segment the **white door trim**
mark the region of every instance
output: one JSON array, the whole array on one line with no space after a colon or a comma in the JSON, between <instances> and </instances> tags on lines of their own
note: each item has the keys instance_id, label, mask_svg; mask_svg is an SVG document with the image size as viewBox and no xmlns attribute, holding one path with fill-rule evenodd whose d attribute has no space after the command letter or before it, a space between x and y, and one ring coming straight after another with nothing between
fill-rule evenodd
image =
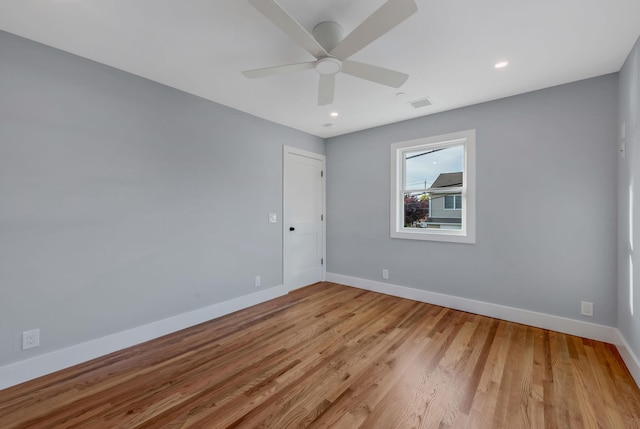
<instances>
[{"instance_id":1,"label":"white door trim","mask_svg":"<svg viewBox=\"0 0 640 429\"><path fill-rule=\"evenodd\" d=\"M324 174L321 184L322 190L322 211L324 218L322 225L322 257L324 262L321 269L322 277L323 282L326 278L326 267L327 263L326 252L326 224L327 220L326 213L326 156L324 155L308 151L285 145L283 145L283 152L282 157L283 161L282 180L282 192L283 198L282 215L282 275L283 285L287 291L293 290L285 281L286 277L285 268L286 270L285 251L286 239L285 235L288 231L288 227L285 223L286 204L285 181L285 167L287 154L292 154L309 158L321 161Z\"/></svg>"}]
</instances>

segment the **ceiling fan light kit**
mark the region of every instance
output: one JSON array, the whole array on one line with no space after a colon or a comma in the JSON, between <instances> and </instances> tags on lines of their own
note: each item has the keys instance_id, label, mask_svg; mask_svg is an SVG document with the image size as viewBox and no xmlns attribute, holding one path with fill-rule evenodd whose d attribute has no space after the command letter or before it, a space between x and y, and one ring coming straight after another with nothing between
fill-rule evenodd
<instances>
[{"instance_id":1,"label":"ceiling fan light kit","mask_svg":"<svg viewBox=\"0 0 640 429\"><path fill-rule=\"evenodd\" d=\"M385 3L349 34L343 38L343 28L338 24L331 21L322 22L316 25L311 34L274 0L248 0L250 4L259 11L299 45L316 58L315 61L244 71L244 75L249 78L259 78L306 70L314 68L319 74L318 105L327 105L333 102L335 90L335 75L340 72L387 86L398 88L410 77L404 73L347 59L417 12L417 6L414 0L389 0Z\"/></svg>"},{"instance_id":2,"label":"ceiling fan light kit","mask_svg":"<svg viewBox=\"0 0 640 429\"><path fill-rule=\"evenodd\" d=\"M325 57L318 60L315 64L315 68L318 73L323 74L335 74L342 70L342 63L339 59L331 57Z\"/></svg>"}]
</instances>

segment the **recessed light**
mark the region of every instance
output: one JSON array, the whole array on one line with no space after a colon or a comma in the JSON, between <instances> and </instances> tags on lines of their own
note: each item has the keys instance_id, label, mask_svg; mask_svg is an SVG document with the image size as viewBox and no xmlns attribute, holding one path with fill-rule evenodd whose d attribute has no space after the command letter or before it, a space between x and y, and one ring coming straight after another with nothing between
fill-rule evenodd
<instances>
[{"instance_id":1,"label":"recessed light","mask_svg":"<svg viewBox=\"0 0 640 429\"><path fill-rule=\"evenodd\" d=\"M335 117L339 116L339 113L337 112L331 112L330 115L331 117Z\"/></svg>"},{"instance_id":2,"label":"recessed light","mask_svg":"<svg viewBox=\"0 0 640 429\"><path fill-rule=\"evenodd\" d=\"M506 67L509 65L509 61L507 60L503 60L498 62L493 66L497 69L501 69Z\"/></svg>"}]
</instances>

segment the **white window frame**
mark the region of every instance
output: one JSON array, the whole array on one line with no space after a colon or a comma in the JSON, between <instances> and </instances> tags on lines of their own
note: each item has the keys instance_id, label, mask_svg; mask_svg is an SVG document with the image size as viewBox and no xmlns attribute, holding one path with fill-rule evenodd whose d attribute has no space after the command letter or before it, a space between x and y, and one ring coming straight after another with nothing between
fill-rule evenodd
<instances>
[{"instance_id":1,"label":"white window frame","mask_svg":"<svg viewBox=\"0 0 640 429\"><path fill-rule=\"evenodd\" d=\"M476 211L475 203L476 199L476 185L475 162L476 158L475 135L475 129L402 142L392 143L390 150L391 172L390 179L391 183L390 208L390 236L394 238L437 241L474 244L475 240L476 223L475 219ZM444 148L463 144L464 152L464 160L463 185L461 189L462 199L462 230L457 230L418 228L404 228L404 207L405 153L419 150Z\"/></svg>"}]
</instances>

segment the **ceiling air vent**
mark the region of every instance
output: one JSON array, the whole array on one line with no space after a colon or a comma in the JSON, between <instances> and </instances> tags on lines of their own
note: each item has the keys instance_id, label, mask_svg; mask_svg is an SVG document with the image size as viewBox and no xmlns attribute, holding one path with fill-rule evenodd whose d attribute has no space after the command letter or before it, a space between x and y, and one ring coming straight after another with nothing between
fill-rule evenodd
<instances>
[{"instance_id":1,"label":"ceiling air vent","mask_svg":"<svg viewBox=\"0 0 640 429\"><path fill-rule=\"evenodd\" d=\"M431 100L430 102L429 98L425 98L417 100L412 101L408 102L416 109L426 107L432 105Z\"/></svg>"}]
</instances>

